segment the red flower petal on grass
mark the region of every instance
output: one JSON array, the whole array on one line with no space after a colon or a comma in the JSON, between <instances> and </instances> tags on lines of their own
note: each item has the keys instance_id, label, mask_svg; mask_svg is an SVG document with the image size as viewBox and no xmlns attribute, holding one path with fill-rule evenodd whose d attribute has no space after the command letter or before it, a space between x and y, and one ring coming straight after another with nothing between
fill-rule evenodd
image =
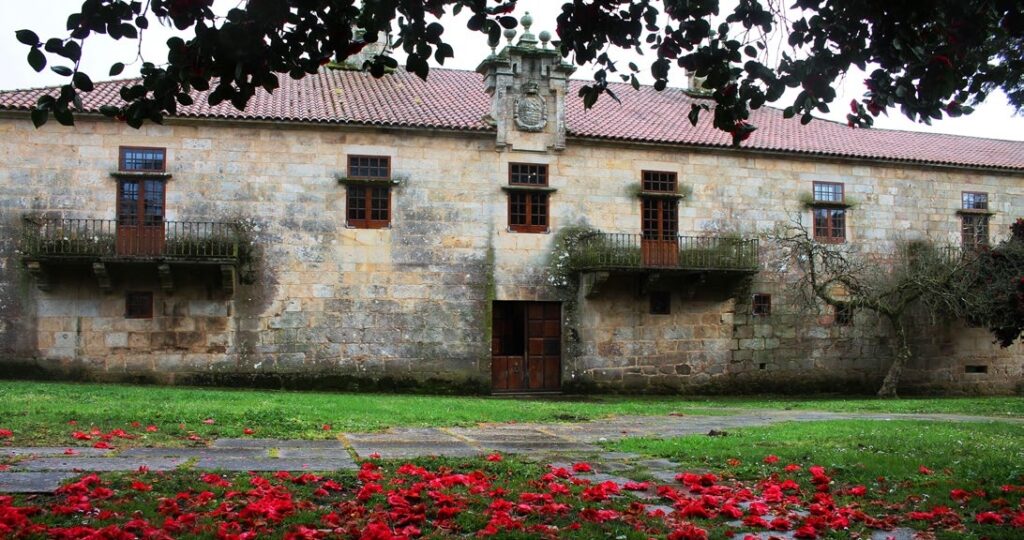
<instances>
[{"instance_id":1,"label":"red flower petal on grass","mask_svg":"<svg viewBox=\"0 0 1024 540\"><path fill-rule=\"evenodd\" d=\"M246 435L253 435L255 432L256 431L250 428L244 428L243 430L243 434Z\"/></svg>"},{"instance_id":2,"label":"red flower petal on grass","mask_svg":"<svg viewBox=\"0 0 1024 540\"><path fill-rule=\"evenodd\" d=\"M11 430L7 429L0 429L0 438L9 438L13 436L13 432Z\"/></svg>"},{"instance_id":3,"label":"red flower petal on grass","mask_svg":"<svg viewBox=\"0 0 1024 540\"><path fill-rule=\"evenodd\" d=\"M332 430L332 426L329 424L325 424L322 426L322 430L325 431L330 431Z\"/></svg>"},{"instance_id":4,"label":"red flower petal on grass","mask_svg":"<svg viewBox=\"0 0 1024 540\"><path fill-rule=\"evenodd\" d=\"M112 449L115 447L105 441L99 441L99 442L94 443L93 448L102 449Z\"/></svg>"},{"instance_id":5,"label":"red flower petal on grass","mask_svg":"<svg viewBox=\"0 0 1024 540\"><path fill-rule=\"evenodd\" d=\"M156 432L158 431L158 427L155 425L149 425L144 429L148 432Z\"/></svg>"},{"instance_id":6,"label":"red flower petal on grass","mask_svg":"<svg viewBox=\"0 0 1024 540\"><path fill-rule=\"evenodd\" d=\"M92 436L83 432L79 431L74 431L71 435L72 438L78 440L91 440Z\"/></svg>"},{"instance_id":7,"label":"red flower petal on grass","mask_svg":"<svg viewBox=\"0 0 1024 540\"><path fill-rule=\"evenodd\" d=\"M1004 520L1001 515L990 511L978 513L975 517L975 521L979 524L1003 524Z\"/></svg>"},{"instance_id":8,"label":"red flower petal on grass","mask_svg":"<svg viewBox=\"0 0 1024 540\"><path fill-rule=\"evenodd\" d=\"M500 462L504 459L500 453L493 453L489 455L485 457L485 459L490 462Z\"/></svg>"},{"instance_id":9,"label":"red flower petal on grass","mask_svg":"<svg viewBox=\"0 0 1024 540\"><path fill-rule=\"evenodd\" d=\"M768 464L774 464L778 462L779 458L775 455L768 455L763 459L763 463Z\"/></svg>"},{"instance_id":10,"label":"red flower petal on grass","mask_svg":"<svg viewBox=\"0 0 1024 540\"><path fill-rule=\"evenodd\" d=\"M581 463L576 463L572 465L572 471L580 473L580 472L585 473L591 472L594 470L589 463L583 462L579 462Z\"/></svg>"},{"instance_id":11,"label":"red flower petal on grass","mask_svg":"<svg viewBox=\"0 0 1024 540\"><path fill-rule=\"evenodd\" d=\"M152 485L136 480L131 483L131 489L142 492L148 492L153 490Z\"/></svg>"},{"instance_id":12,"label":"red flower petal on grass","mask_svg":"<svg viewBox=\"0 0 1024 540\"><path fill-rule=\"evenodd\" d=\"M858 485L849 489L849 494L854 496L858 496L858 497L866 495L867 491L866 487L862 485Z\"/></svg>"},{"instance_id":13,"label":"red flower petal on grass","mask_svg":"<svg viewBox=\"0 0 1024 540\"><path fill-rule=\"evenodd\" d=\"M928 468L923 465L920 465L918 471L921 474L926 475L930 475L934 472L932 470Z\"/></svg>"}]
</instances>

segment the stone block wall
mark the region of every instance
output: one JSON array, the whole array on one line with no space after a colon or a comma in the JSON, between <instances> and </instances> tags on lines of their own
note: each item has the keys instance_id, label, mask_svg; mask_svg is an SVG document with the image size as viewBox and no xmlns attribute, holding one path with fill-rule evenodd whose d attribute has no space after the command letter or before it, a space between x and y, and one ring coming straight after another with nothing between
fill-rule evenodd
<instances>
[{"instance_id":1,"label":"stone block wall","mask_svg":"<svg viewBox=\"0 0 1024 540\"><path fill-rule=\"evenodd\" d=\"M494 134L183 121L133 130L117 123L84 117L71 129L49 124L36 131L24 116L0 117L0 355L7 364L85 374L93 378L208 383L487 390L490 378L490 307L493 300L570 300L574 294L548 282L553 239L564 226L585 225L609 232L640 233L640 203L634 193L643 170L674 171L693 193L679 204L681 235L737 234L755 238L796 217L811 218L800 201L815 180L843 182L855 205L848 216L848 240L869 249L889 249L897 239L926 238L941 242L958 242L960 191L987 191L994 211L991 226L994 241L1024 206L1022 177L985 172L651 146L569 139L564 152L495 148ZM621 276L599 296L578 299L576 318L567 319L562 366L566 388L653 391L730 391L871 388L886 366L887 328L873 320L838 329L825 318L799 314L790 292L793 271L765 250L763 271L740 290L731 282L665 284L672 296L672 315L651 315L635 278ZM165 296L153 271L115 278L114 292L103 294L87 270L60 278L54 291L40 292L22 267L18 246L23 214L113 219L118 145L165 146L168 160L167 218L171 220L247 220L258 257L252 276L229 296L200 274ZM931 329L920 343L922 364L907 370L908 388L1009 392L1022 380L1020 347L1001 351L985 341L984 330L949 327L947 341ZM393 188L391 228L372 230L346 228L345 187L336 181L351 154L388 156L401 183ZM509 162L543 163L549 165L551 233L525 234L508 231L506 183ZM137 321L115 320L130 286L155 290L159 314L143 329ZM748 309L752 292L770 292L777 303L770 318L752 318ZM987 374L963 374L963 365L988 364Z\"/></svg>"}]
</instances>

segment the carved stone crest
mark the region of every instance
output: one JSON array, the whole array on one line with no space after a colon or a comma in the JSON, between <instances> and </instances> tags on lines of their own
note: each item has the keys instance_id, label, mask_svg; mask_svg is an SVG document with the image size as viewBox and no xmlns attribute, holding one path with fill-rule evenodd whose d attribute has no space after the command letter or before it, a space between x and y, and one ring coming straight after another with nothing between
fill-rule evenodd
<instances>
[{"instance_id":1,"label":"carved stone crest","mask_svg":"<svg viewBox=\"0 0 1024 540\"><path fill-rule=\"evenodd\" d=\"M534 132L542 131L545 127L547 122L547 109L545 101L543 97L539 95L537 85L533 83L528 83L523 86L523 95L517 98L514 105L514 118L517 128L523 131Z\"/></svg>"}]
</instances>

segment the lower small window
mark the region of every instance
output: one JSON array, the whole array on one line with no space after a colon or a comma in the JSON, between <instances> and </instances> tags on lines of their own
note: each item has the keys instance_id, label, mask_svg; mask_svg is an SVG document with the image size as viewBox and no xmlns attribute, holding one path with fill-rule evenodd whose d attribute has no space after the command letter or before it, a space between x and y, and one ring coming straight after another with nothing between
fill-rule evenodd
<instances>
[{"instance_id":1,"label":"lower small window","mask_svg":"<svg viewBox=\"0 0 1024 540\"><path fill-rule=\"evenodd\" d=\"M771 295L769 294L758 293L753 295L752 314L756 316L767 316L771 314Z\"/></svg>"},{"instance_id":2,"label":"lower small window","mask_svg":"<svg viewBox=\"0 0 1024 540\"><path fill-rule=\"evenodd\" d=\"M852 308L845 304L834 307L834 324L841 326L848 326L852 324L854 312Z\"/></svg>"},{"instance_id":3,"label":"lower small window","mask_svg":"<svg viewBox=\"0 0 1024 540\"><path fill-rule=\"evenodd\" d=\"M133 319L148 318L152 318L153 314L153 292L145 292L135 291L126 293L125 306L125 318Z\"/></svg>"},{"instance_id":4,"label":"lower small window","mask_svg":"<svg viewBox=\"0 0 1024 540\"><path fill-rule=\"evenodd\" d=\"M965 365L965 373L984 374L988 372L988 365Z\"/></svg>"},{"instance_id":5,"label":"lower small window","mask_svg":"<svg viewBox=\"0 0 1024 540\"><path fill-rule=\"evenodd\" d=\"M386 186L362 185L348 185L346 189L347 195L346 207L347 223L349 227L358 228L387 228L390 223L390 188Z\"/></svg>"},{"instance_id":6,"label":"lower small window","mask_svg":"<svg viewBox=\"0 0 1024 540\"><path fill-rule=\"evenodd\" d=\"M650 308L650 314L666 315L671 313L671 296L669 292L661 291L654 291L649 294Z\"/></svg>"}]
</instances>

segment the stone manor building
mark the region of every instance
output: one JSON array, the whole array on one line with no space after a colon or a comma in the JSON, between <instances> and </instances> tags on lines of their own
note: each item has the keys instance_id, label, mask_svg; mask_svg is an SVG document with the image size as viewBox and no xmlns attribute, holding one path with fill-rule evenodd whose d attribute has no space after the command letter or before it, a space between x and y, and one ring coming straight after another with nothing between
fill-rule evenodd
<instances>
[{"instance_id":1,"label":"stone manor building","mask_svg":"<svg viewBox=\"0 0 1024 540\"><path fill-rule=\"evenodd\" d=\"M192 384L494 392L622 391L687 392L875 390L890 361L888 327L868 314L806 310L798 300L796 266L778 258L765 233L799 218L818 240L883 254L902 239L974 244L998 241L1024 210L1024 143L943 135L855 129L820 119L804 126L767 107L752 114L758 129L739 149L706 118L695 128L685 118L700 91L612 86L622 103L606 97L588 111L576 95L580 84L550 46L528 35L482 62L476 72L434 69L426 82L400 70L377 80L363 72L332 68L254 98L243 113L225 104L210 107L202 94L163 124L135 129L96 114L101 105L117 102L122 81L96 85L72 129L51 123L34 130L27 112L48 89L0 92L0 371L3 375ZM1024 380L1024 349L999 349L985 329L938 320L919 327L903 391L1015 392Z\"/></svg>"}]
</instances>

